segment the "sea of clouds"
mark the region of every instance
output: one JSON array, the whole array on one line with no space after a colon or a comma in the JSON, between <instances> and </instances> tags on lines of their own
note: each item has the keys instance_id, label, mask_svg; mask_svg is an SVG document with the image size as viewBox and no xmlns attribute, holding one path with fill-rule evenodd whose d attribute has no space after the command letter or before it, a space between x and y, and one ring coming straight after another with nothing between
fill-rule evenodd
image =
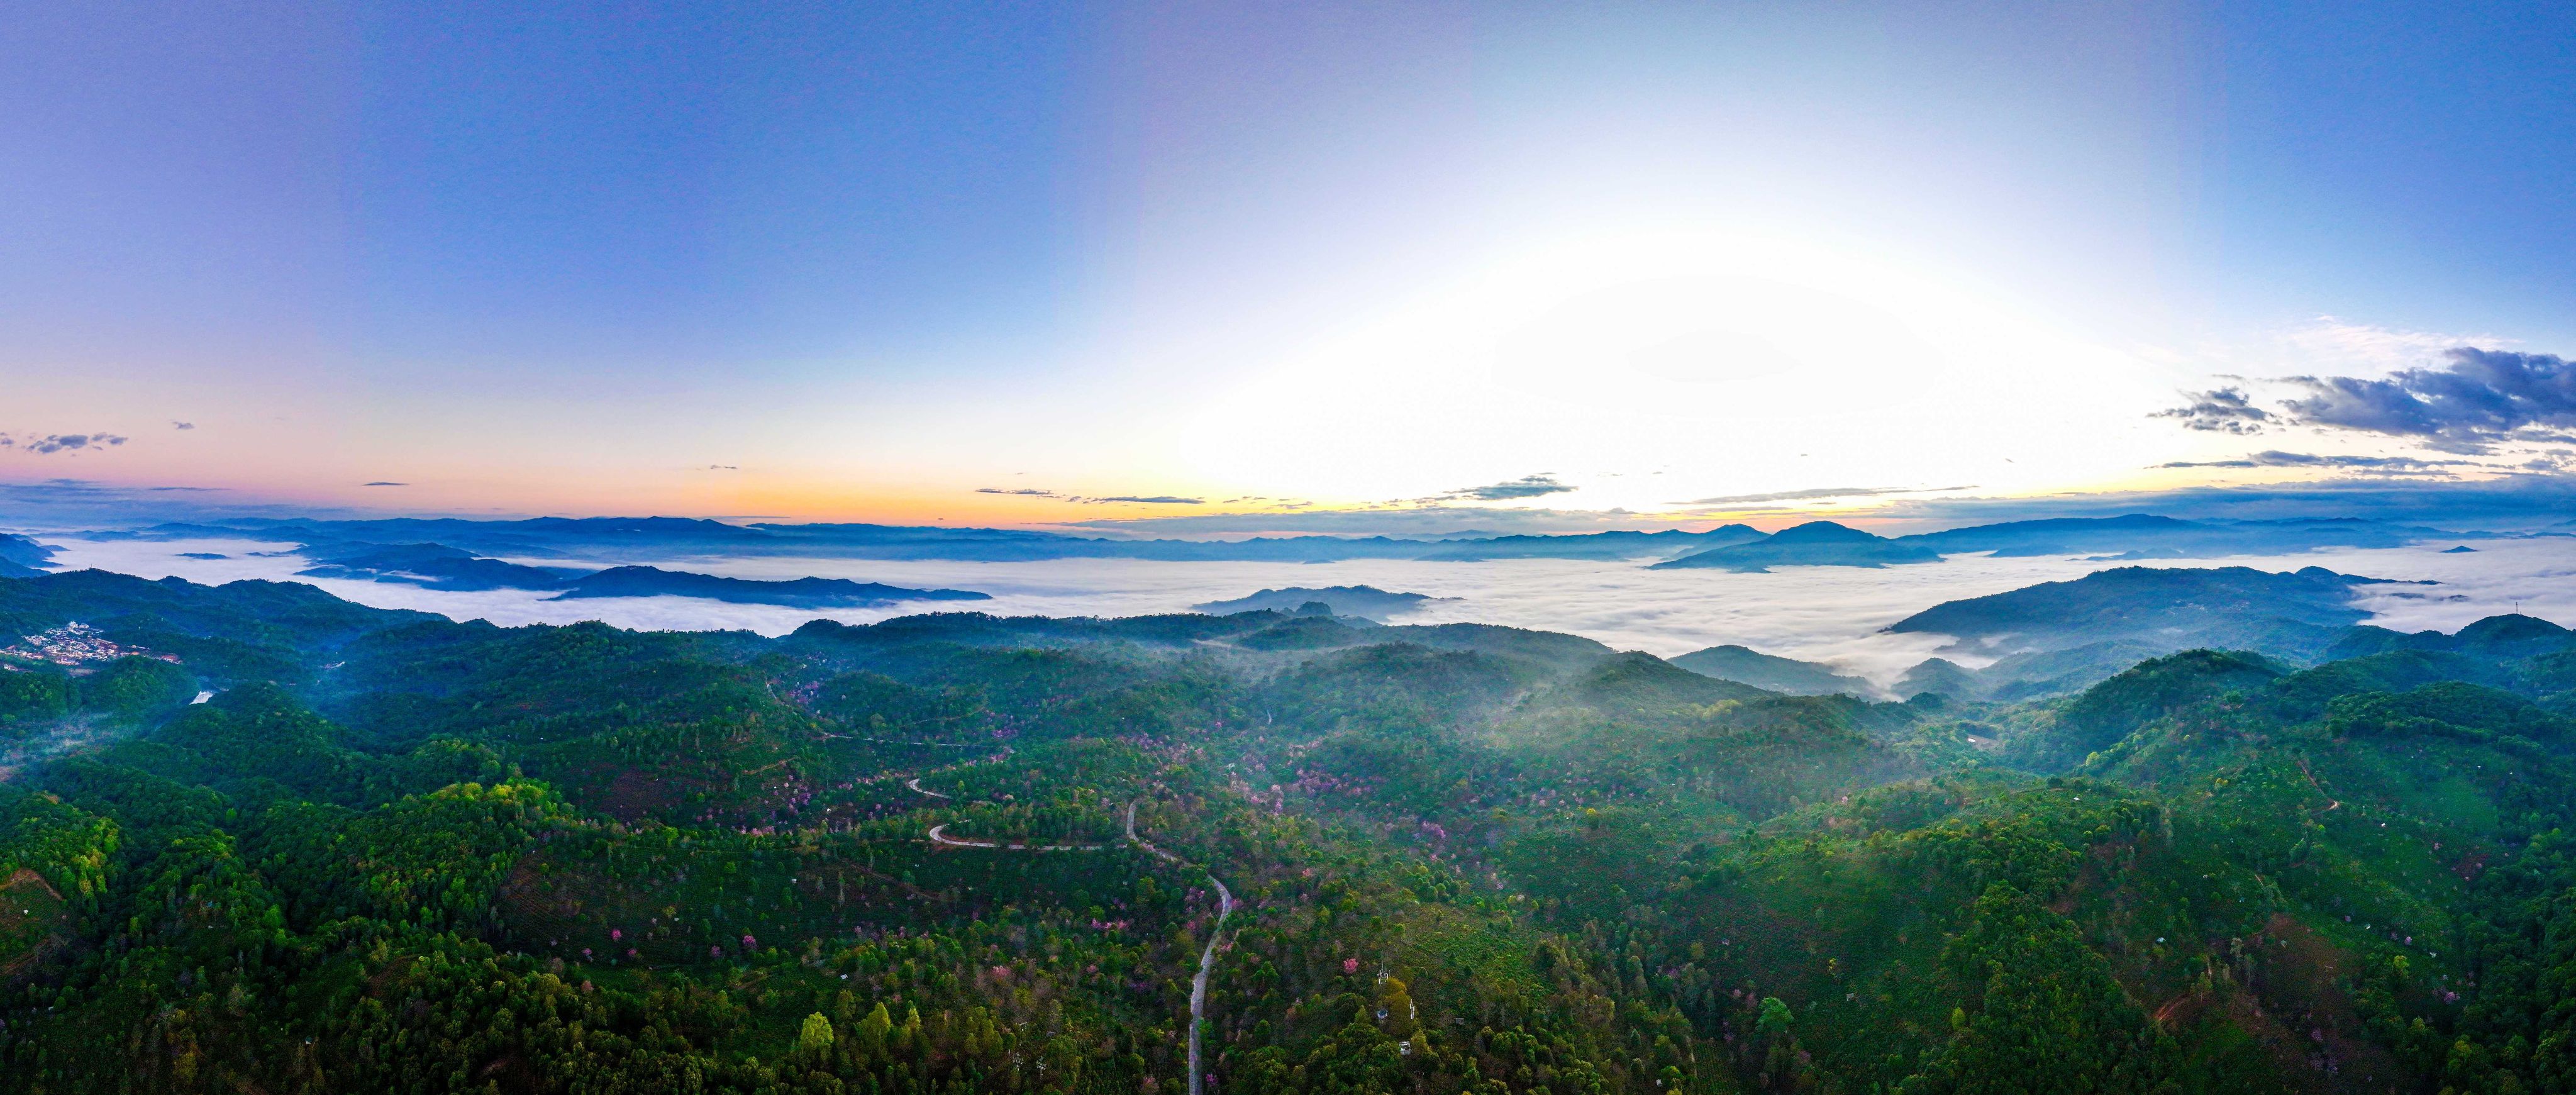
<instances>
[{"instance_id":1,"label":"sea of clouds","mask_svg":"<svg viewBox=\"0 0 2576 1095\"><path fill-rule=\"evenodd\" d=\"M738 629L779 636L816 617L860 624L917 612L961 609L1006 615L1121 616L1174 611L1267 588L1363 585L1440 597L1397 623L1483 622L1580 634L1616 647L1672 656L1727 642L1835 666L1886 683L1945 643L1939 636L1885 634L1885 626L1934 604L2084 575L2111 566L2250 566L2275 571L2317 566L2355 575L2437 584L2372 586L2357 601L2382 627L2447 630L2510 610L2576 625L2576 537L2475 541L2475 553L2444 553L2456 540L2392 549L2336 549L2294 555L2121 564L2070 557L2004 558L1953 556L1940 563L1883 568L1783 567L1769 573L1649 569L1641 562L1514 560L1462 563L1372 559L1317 564L1079 559L1006 563L706 557L665 560L663 566L755 580L816 576L985 591L993 601L855 610L807 610L672 597L556 600L535 591L441 592L403 584L296 577L308 563L285 553L294 545L238 540L104 541L46 537L58 565L209 583L258 579L305 581L354 602L513 625L598 620L630 629ZM525 559L532 565L567 565L560 559Z\"/></svg>"}]
</instances>

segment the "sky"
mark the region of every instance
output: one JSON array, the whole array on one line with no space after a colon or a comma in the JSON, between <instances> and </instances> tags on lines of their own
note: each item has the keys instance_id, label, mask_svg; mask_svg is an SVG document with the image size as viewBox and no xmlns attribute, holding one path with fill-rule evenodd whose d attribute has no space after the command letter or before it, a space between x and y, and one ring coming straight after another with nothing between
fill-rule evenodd
<instances>
[{"instance_id":1,"label":"sky","mask_svg":"<svg viewBox=\"0 0 2576 1095\"><path fill-rule=\"evenodd\" d=\"M233 506L440 514L626 514L1224 531L1647 526L1836 511L1895 518L1961 499L2120 498L2284 482L2331 500L2360 485L2554 492L2576 461L2576 56L2576 8L2549 4L1354 4L1237 5L101 4L34 6L0 23L0 488L121 492Z\"/></svg>"}]
</instances>

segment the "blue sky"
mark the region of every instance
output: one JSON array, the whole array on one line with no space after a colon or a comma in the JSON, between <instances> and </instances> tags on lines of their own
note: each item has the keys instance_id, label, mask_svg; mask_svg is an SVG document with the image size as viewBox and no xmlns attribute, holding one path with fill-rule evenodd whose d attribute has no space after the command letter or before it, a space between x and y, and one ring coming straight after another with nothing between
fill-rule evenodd
<instances>
[{"instance_id":1,"label":"blue sky","mask_svg":"<svg viewBox=\"0 0 2576 1095\"><path fill-rule=\"evenodd\" d=\"M2203 116L2214 138L2207 171L2226 244L2214 257L2234 272L2228 288L2249 294L2281 281L2299 282L2317 305L2372 313L2395 325L2527 331L2563 346L2571 327L2566 305L2576 287L2576 219L2571 219L2571 170L2576 168L2576 98L2563 93L2576 74L2576 13L2563 5L2314 4L2227 6L2212 10L2212 100Z\"/></svg>"},{"instance_id":2,"label":"blue sky","mask_svg":"<svg viewBox=\"0 0 2576 1095\"><path fill-rule=\"evenodd\" d=\"M2561 5L1677 5L883 6L838 12L765 5L96 5L38 10L0 24L0 433L0 481L216 488L245 500L446 512L653 512L1011 522L1487 504L1688 519L1743 505L1700 500L1852 487L1820 505L2352 476L2366 466L2246 460L2253 453L2472 461L2403 469L2418 477L2559 473L2554 365L2521 358L2539 394L2486 434L2401 429L2282 378L2419 376L2373 398L2431 400L2462 345L2540 356L2576 350L2576 11ZM2271 415L2227 423L2149 415L2231 386Z\"/></svg>"}]
</instances>

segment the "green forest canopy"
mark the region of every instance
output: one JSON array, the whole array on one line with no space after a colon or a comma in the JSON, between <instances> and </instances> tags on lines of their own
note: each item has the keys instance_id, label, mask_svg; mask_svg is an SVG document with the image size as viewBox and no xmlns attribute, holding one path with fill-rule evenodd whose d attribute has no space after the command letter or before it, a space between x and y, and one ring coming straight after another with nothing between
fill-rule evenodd
<instances>
[{"instance_id":1,"label":"green forest canopy","mask_svg":"<svg viewBox=\"0 0 2576 1095\"><path fill-rule=\"evenodd\" d=\"M0 580L0 623L22 634L80 619L123 646L179 657L0 671L0 728L21 757L0 798L0 1088L38 1092L1186 1092L1192 978L1210 955L1200 1035L1210 1091L1257 1093L2576 1091L2576 642L2550 624L2509 619L2430 639L2356 628L2318 653L2192 651L2144 662L2080 692L2009 703L1779 695L1566 636L1479 625L1365 628L1271 612L1075 621L942 613L856 628L818 621L785 638L488 625L361 608L295 584L148 582L92 572ZM1243 902L1219 930L1213 879Z\"/></svg>"}]
</instances>

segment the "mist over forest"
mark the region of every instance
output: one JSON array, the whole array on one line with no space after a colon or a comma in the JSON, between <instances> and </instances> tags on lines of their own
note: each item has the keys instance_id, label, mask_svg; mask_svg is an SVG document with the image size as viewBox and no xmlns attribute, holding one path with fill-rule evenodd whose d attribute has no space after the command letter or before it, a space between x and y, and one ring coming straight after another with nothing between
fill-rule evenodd
<instances>
[{"instance_id":1,"label":"mist over forest","mask_svg":"<svg viewBox=\"0 0 2576 1095\"><path fill-rule=\"evenodd\" d=\"M438 544L256 539L185 527L13 537L0 593L1 810L0 1045L27 1090L1517 1092L1984 1091L2004 1077L2059 1076L2066 1091L2551 1091L2566 1078L2562 980L2576 976L2564 832L2576 803L2576 633L2563 628L2569 537L2437 530L2274 556L2177 555L2172 538L2069 546L2059 525L2046 545L1850 552L1861 533L1824 533L1825 557L1744 556L1750 538L1604 556L1472 558L964 560L583 553L555 543L507 559ZM567 596L602 574L631 575L633 596ZM1691 551L1735 552L1720 566L1660 566Z\"/></svg>"}]
</instances>

